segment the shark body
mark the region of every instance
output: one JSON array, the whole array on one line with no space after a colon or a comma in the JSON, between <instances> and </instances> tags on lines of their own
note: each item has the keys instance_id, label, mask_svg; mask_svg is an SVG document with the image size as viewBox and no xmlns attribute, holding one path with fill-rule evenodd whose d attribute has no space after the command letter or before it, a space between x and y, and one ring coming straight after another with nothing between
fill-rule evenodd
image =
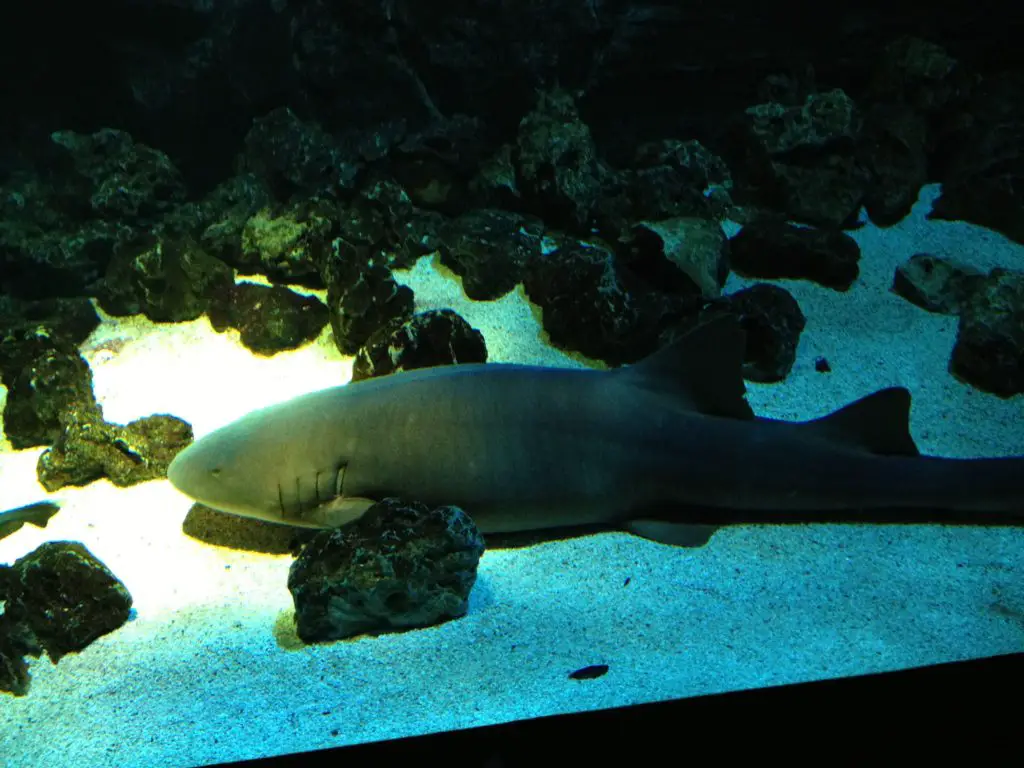
<instances>
[{"instance_id":1,"label":"shark body","mask_svg":"<svg viewBox=\"0 0 1024 768\"><path fill-rule=\"evenodd\" d=\"M679 340L634 365L606 371L485 363L420 369L318 391L253 412L205 436L181 452L168 468L172 485L204 505L233 514L304 527L325 528L349 524L380 498L395 496L432 505L453 504L465 509L484 534L603 524L622 525L644 536L676 544L703 544L717 523L741 520L768 522L791 513L870 520L872 511L901 510L914 522L1016 520L1024 510L1024 458L952 459L920 456L909 431L910 395L904 388L883 389L820 419L796 423L755 417L747 401L741 373L744 335L737 322L723 318L700 326Z\"/></svg>"}]
</instances>

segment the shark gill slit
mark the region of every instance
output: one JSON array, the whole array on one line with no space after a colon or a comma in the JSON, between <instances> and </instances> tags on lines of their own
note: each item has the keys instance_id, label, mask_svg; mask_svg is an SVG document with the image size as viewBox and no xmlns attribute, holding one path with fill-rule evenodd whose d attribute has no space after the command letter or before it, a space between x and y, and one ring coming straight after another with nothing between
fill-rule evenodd
<instances>
[{"instance_id":1,"label":"shark gill slit","mask_svg":"<svg viewBox=\"0 0 1024 768\"><path fill-rule=\"evenodd\" d=\"M335 486L334 491L334 498L342 498L344 489L344 480L347 469L347 464L337 464L334 469Z\"/></svg>"}]
</instances>

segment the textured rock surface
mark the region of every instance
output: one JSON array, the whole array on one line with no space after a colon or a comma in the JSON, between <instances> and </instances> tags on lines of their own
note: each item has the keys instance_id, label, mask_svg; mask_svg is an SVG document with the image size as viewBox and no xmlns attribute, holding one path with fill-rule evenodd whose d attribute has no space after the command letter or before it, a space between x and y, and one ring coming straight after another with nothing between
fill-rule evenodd
<instances>
[{"instance_id":1,"label":"textured rock surface","mask_svg":"<svg viewBox=\"0 0 1024 768\"><path fill-rule=\"evenodd\" d=\"M487 361L487 349L483 335L452 310L443 309L419 313L396 327L386 327L376 331L357 353L353 368L352 381L359 380L401 371L438 365L465 363L482 363Z\"/></svg>"},{"instance_id":2,"label":"textured rock surface","mask_svg":"<svg viewBox=\"0 0 1024 768\"><path fill-rule=\"evenodd\" d=\"M484 540L469 516L455 506L430 509L423 505L387 499L369 509L361 519L343 528L321 532L306 545L290 569L288 583L295 605L295 619L299 637L306 642L324 642L363 633L419 627L462 616L468 608L468 596L475 582L477 565L484 549Z\"/></svg>"},{"instance_id":3,"label":"textured rock surface","mask_svg":"<svg viewBox=\"0 0 1024 768\"><path fill-rule=\"evenodd\" d=\"M301 295L282 286L265 286L249 283L238 283L221 294L211 303L209 314L212 327L216 330L223 331L230 327L239 330L241 343L257 354L270 355L283 350L297 348L317 338L330 319L328 309L317 297Z\"/></svg>"},{"instance_id":4,"label":"textured rock surface","mask_svg":"<svg viewBox=\"0 0 1024 768\"><path fill-rule=\"evenodd\" d=\"M0 689L22 695L28 692L29 676L23 655L39 656L44 650L52 662L57 663L66 654L82 650L99 637L117 629L129 619L133 599L125 587L84 545L77 542L47 542L9 566L0 566L0 600L5 605L0 617Z\"/></svg>"},{"instance_id":5,"label":"textured rock surface","mask_svg":"<svg viewBox=\"0 0 1024 768\"><path fill-rule=\"evenodd\" d=\"M93 393L92 371L73 343L58 337L52 338L47 335L30 334L0 344L0 369L3 383L8 389L3 421L6 436L16 449L53 444L63 432L63 422L70 418L86 421L102 420L101 412Z\"/></svg>"},{"instance_id":6,"label":"textured rock surface","mask_svg":"<svg viewBox=\"0 0 1024 768\"><path fill-rule=\"evenodd\" d=\"M735 271L746 276L768 279L777 278L808 279L827 287L842 291L848 290L859 275L860 250L853 238L841 231L800 227L780 222L756 222L746 226L730 240L732 265Z\"/></svg>"},{"instance_id":7,"label":"textured rock surface","mask_svg":"<svg viewBox=\"0 0 1024 768\"><path fill-rule=\"evenodd\" d=\"M978 290L974 291L962 311L951 362L951 371L965 381L979 388L1003 397L1009 397L1024 392L1024 272L993 270Z\"/></svg>"},{"instance_id":8,"label":"textured rock surface","mask_svg":"<svg viewBox=\"0 0 1024 768\"><path fill-rule=\"evenodd\" d=\"M952 261L921 252L913 256L898 268L894 277L893 290L911 302L929 311L946 314L959 314L968 302L972 293L983 285L986 278L980 271Z\"/></svg>"},{"instance_id":9,"label":"textured rock surface","mask_svg":"<svg viewBox=\"0 0 1024 768\"><path fill-rule=\"evenodd\" d=\"M79 420L73 417L65 417L62 432L53 445L40 455L37 465L37 475L43 487L52 492L68 485L85 485L106 476L115 485L124 487L165 476L167 468L174 456L194 440L191 425L171 415L154 415L135 420L123 426L93 419Z\"/></svg>"}]
</instances>

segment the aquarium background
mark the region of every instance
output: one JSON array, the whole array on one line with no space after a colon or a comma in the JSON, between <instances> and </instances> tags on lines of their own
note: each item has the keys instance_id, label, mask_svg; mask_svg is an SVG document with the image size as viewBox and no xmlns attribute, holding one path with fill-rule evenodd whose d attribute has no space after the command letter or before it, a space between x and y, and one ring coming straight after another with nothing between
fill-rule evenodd
<instances>
[{"instance_id":1,"label":"aquarium background","mask_svg":"<svg viewBox=\"0 0 1024 768\"><path fill-rule=\"evenodd\" d=\"M679 178L679 211L712 223L728 238L765 219L849 235L861 249L857 273L839 289L803 279L730 275L710 292L726 297L765 281L788 292L806 318L791 366L778 383L746 382L757 416L813 419L885 386L904 385L913 395L911 431L923 453L952 457L1024 455L1024 397L995 395L949 372L959 318L925 310L892 291L895 270L920 253L979 269L1024 270L1020 156L1024 133L1019 20L999 17L981 1L922 11L889 3L809 4L717 3L710 7L583 0L539 4L168 0L164 2L101 2L65 10L44 2L5 11L0 146L0 289L22 300L87 297L103 321L77 348L89 365L104 419L118 424L165 412L190 422L197 438L257 407L350 380L354 356L340 351L331 326L297 347L259 355L230 324L215 329L205 308L188 320L110 314L97 301L126 242L146 252L202 222L196 241L232 268L230 283L268 285L266 263L241 266L240 229L269 209L286 221L310 202L371 201L391 213L415 208L418 230L383 244L404 252L394 264L368 221L346 230L353 251L387 266L396 282L413 290L415 312L452 309L485 338L489 361L600 367L609 364L552 337L551 319L518 282L481 301L481 278L506 279L509 264L451 264L452 245L429 226L487 206L539 219L546 237L619 243L641 216L629 206L678 204L665 178L653 184L654 197L591 218L594 163L634 169L636 148L653 141ZM722 529L702 548L682 550L616 531L485 551L465 617L427 628L306 646L295 634L287 576L292 557L201 540L183 528L192 504L161 478L122 488L105 479L47 494L35 474L44 446L18 450L0 442L0 511L52 497L62 505L45 529L28 525L0 540L0 563L10 564L47 541L81 541L129 589L134 603L128 623L54 664L45 656L30 661L31 689L23 696L0 694L0 760L17 767L199 765L455 730L543 716L872 673L1024 651L1024 529L925 525L736 525ZM730 132L753 105L806 105L828 106L825 135L798 129L792 161L823 184L807 197L757 185ZM858 151L890 149L886 197L842 196L862 182L841 173ZM575 342L627 357L633 338L596 325L576 331ZM564 164L529 178L504 154L519 140ZM294 281L287 259L268 270L289 290L332 304L327 291ZM847 97L887 132L865 136L843 117ZM734 178L716 175L720 170L691 140L723 153ZM606 664L604 675L573 679L573 671ZM120 177L111 157L129 160Z\"/></svg>"},{"instance_id":2,"label":"aquarium background","mask_svg":"<svg viewBox=\"0 0 1024 768\"><path fill-rule=\"evenodd\" d=\"M1017 613L1023 604L1024 531L1012 528L828 525L740 525L718 531L704 549L678 549L615 532L484 553L466 617L435 627L306 647L295 637L286 578L292 558L211 546L181 533L190 502L161 479L123 490L105 481L58 492L64 507L43 531L29 526L0 542L0 561L9 562L48 540L80 540L121 578L134 596L135 616L126 626L52 665L44 658L31 664L32 692L0 706L0 749L25 766L60 765L67 754L96 766L203 764L452 730L547 715L885 671L1024 650ZM792 373L782 385L747 385L757 414L797 420L817 416L884 385L903 383L915 393L911 428L923 452L952 456L1024 454L1024 402L976 393L945 372L956 321L916 308L888 290L893 269L914 251L972 253L981 269L1021 257L1021 247L970 225L922 220L930 188L910 219L884 232L869 226L854 233L864 251L864 270L855 290L841 296L814 284L786 281L810 319ZM162 327L135 317L106 321L83 346L106 417L119 422L166 410L193 422L198 436L255 407L346 380L350 364L325 339L269 359L254 356L231 334L214 334L205 319ZM426 257L398 278L416 289L422 308L453 307L485 335L493 360L580 365L549 347L527 302L516 292L498 302L471 302L455 278ZM39 449L1 454L0 507L14 506L45 496L33 473ZM570 680L570 672L594 664L608 664L608 674L593 680ZM833 363L833 373L815 372L814 359L823 354ZM101 342L124 339L116 354Z\"/></svg>"}]
</instances>

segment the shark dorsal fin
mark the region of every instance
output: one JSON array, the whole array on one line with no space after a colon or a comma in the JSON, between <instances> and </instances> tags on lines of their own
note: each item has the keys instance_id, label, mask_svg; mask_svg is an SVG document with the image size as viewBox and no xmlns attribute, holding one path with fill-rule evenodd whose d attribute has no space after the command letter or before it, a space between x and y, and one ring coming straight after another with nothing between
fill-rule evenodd
<instances>
[{"instance_id":1,"label":"shark dorsal fin","mask_svg":"<svg viewBox=\"0 0 1024 768\"><path fill-rule=\"evenodd\" d=\"M818 433L833 442L841 443L879 455L916 456L920 454L910 432L909 421L911 398L909 391L902 387L893 387L880 390L857 400L824 417L808 422Z\"/></svg>"},{"instance_id":2,"label":"shark dorsal fin","mask_svg":"<svg viewBox=\"0 0 1024 768\"><path fill-rule=\"evenodd\" d=\"M737 319L731 315L723 315L700 324L672 343L631 366L617 370L617 374L629 378L638 386L663 392L689 408L710 415L741 419L753 419L753 412L745 397L746 390L742 375L745 335Z\"/></svg>"}]
</instances>

